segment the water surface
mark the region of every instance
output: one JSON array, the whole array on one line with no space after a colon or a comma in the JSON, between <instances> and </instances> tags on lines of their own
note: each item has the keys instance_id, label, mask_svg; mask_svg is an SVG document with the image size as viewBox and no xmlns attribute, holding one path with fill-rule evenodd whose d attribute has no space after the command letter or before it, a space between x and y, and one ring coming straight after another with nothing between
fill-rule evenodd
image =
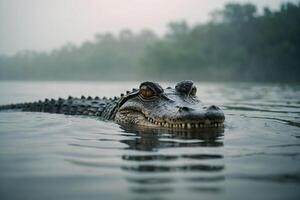
<instances>
[{"instance_id":1,"label":"water surface","mask_svg":"<svg viewBox=\"0 0 300 200\"><path fill-rule=\"evenodd\" d=\"M226 119L224 132L215 135L195 133L142 131L125 130L111 122L105 122L94 118L43 113L17 112L0 112L0 199L71 199L177 199L260 199L300 199L300 85L252 84L245 83L228 84L197 83L199 98L205 103L218 105L224 109ZM138 83L64 82L0 82L0 104L32 101L47 98L88 95L95 96L114 96L138 86ZM174 85L174 83L164 83L163 86Z\"/></svg>"}]
</instances>

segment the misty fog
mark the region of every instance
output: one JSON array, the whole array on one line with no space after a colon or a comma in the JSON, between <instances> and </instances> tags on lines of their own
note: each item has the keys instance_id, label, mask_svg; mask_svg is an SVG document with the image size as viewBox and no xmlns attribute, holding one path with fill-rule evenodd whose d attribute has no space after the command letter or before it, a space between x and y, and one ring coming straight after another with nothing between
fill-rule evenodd
<instances>
[{"instance_id":1,"label":"misty fog","mask_svg":"<svg viewBox=\"0 0 300 200\"><path fill-rule=\"evenodd\" d=\"M133 1L129 4L112 1L50 1L38 1L32 0L19 2L2 0L0 4L0 31L1 35L0 56L0 80L142 80L146 79L159 80L167 80L188 79L210 81L300 81L298 76L300 60L299 56L300 15L300 3L296 1L252 1L248 3L244 1L233 2L221 0L211 2L205 1L183 1L179 0L171 1Z\"/></svg>"}]
</instances>

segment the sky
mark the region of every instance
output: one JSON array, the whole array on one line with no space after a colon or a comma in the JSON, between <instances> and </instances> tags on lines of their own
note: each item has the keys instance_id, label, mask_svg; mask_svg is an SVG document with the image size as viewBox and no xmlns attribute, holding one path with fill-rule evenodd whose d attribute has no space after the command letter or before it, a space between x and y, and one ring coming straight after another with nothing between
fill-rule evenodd
<instances>
[{"instance_id":1,"label":"sky","mask_svg":"<svg viewBox=\"0 0 300 200\"><path fill-rule=\"evenodd\" d=\"M91 40L96 33L109 32L116 34L121 30L125 28L129 28L135 32L145 29L150 29L154 31L159 35L163 35L167 30L166 26L169 22L174 21L186 20L189 25L206 22L209 18L209 13L217 9L221 9L226 3L231 2L247 3L248 2L254 3L260 10L266 6L272 9L278 9L281 3L288 1L288 0L183 0L0 0L0 54L11 55L23 50L46 51L59 47L69 42L79 45L84 41ZM298 2L298 0L289 0L291 2Z\"/></svg>"}]
</instances>

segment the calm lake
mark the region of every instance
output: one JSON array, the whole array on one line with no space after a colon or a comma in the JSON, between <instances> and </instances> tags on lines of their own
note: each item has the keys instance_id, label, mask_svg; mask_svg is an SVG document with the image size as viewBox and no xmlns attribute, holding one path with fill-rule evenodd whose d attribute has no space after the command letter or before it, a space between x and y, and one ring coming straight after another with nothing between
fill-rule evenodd
<instances>
[{"instance_id":1,"label":"calm lake","mask_svg":"<svg viewBox=\"0 0 300 200\"><path fill-rule=\"evenodd\" d=\"M198 97L206 104L216 104L224 110L226 118L224 133L209 137L198 134L135 132L121 129L118 125L112 122L107 122L94 118L43 113L15 112L0 112L0 200L22 199L35 200L62 199L66 200L99 199L103 200L116 199L149 200L212 199L300 199L300 85L279 84L219 83L201 83L197 83ZM104 96L112 97L138 86L136 82L0 82L0 104L34 101L39 99L86 95L103 97ZM162 83L163 87L170 86L174 87L175 83Z\"/></svg>"}]
</instances>

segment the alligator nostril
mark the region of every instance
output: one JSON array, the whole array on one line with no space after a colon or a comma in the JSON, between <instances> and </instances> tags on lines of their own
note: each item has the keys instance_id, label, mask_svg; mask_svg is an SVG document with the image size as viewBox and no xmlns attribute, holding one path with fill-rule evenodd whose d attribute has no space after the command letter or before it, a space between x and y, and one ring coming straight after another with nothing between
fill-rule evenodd
<instances>
[{"instance_id":1,"label":"alligator nostril","mask_svg":"<svg viewBox=\"0 0 300 200\"><path fill-rule=\"evenodd\" d=\"M207 108L209 109L206 110L219 110L220 108L214 105L213 105Z\"/></svg>"},{"instance_id":2,"label":"alligator nostril","mask_svg":"<svg viewBox=\"0 0 300 200\"><path fill-rule=\"evenodd\" d=\"M193 110L191 108L187 107L179 107L179 111L188 111Z\"/></svg>"}]
</instances>

